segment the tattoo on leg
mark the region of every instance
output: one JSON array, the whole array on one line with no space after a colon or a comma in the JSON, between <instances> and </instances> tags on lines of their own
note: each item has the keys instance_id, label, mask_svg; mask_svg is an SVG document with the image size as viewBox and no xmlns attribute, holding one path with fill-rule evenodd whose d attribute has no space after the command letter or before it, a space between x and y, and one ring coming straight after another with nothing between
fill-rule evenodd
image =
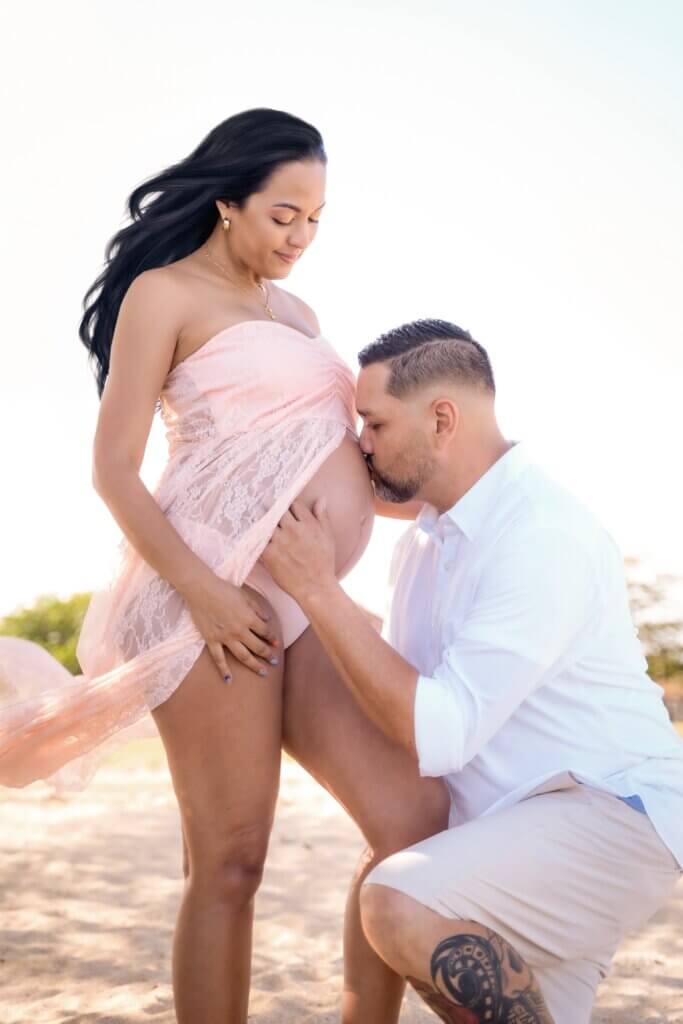
<instances>
[{"instance_id":1,"label":"tattoo on leg","mask_svg":"<svg viewBox=\"0 0 683 1024\"><path fill-rule=\"evenodd\" d=\"M511 946L493 931L486 928L484 936L467 933L456 934L441 941L432 954L430 966L433 986L412 977L406 978L425 1002L441 1020L451 1024L553 1024L553 1020L531 971Z\"/></svg>"},{"instance_id":2,"label":"tattoo on leg","mask_svg":"<svg viewBox=\"0 0 683 1024\"><path fill-rule=\"evenodd\" d=\"M449 1024L479 1024L479 1017L469 1009L457 1006L426 982L408 976L407 981L439 1019Z\"/></svg>"}]
</instances>

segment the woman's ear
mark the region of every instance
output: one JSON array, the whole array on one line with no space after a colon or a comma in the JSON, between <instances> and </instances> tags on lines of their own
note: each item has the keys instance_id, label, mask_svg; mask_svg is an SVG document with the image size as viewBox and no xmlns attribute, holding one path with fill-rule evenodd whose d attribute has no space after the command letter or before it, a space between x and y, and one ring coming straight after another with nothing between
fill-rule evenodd
<instances>
[{"instance_id":1,"label":"woman's ear","mask_svg":"<svg viewBox=\"0 0 683 1024\"><path fill-rule=\"evenodd\" d=\"M215 205L221 218L229 215L238 205L236 202L223 199L215 199Z\"/></svg>"}]
</instances>

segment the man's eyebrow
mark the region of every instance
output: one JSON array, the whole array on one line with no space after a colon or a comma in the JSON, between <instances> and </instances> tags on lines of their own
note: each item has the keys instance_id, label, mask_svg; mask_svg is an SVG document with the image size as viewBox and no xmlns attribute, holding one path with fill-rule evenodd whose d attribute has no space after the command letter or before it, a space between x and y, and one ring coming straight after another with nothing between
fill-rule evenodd
<instances>
[{"instance_id":1,"label":"man's eyebrow","mask_svg":"<svg viewBox=\"0 0 683 1024\"><path fill-rule=\"evenodd\" d=\"M356 410L359 416L365 418L371 415L372 415L372 413L368 411L359 409L357 408Z\"/></svg>"},{"instance_id":2,"label":"man's eyebrow","mask_svg":"<svg viewBox=\"0 0 683 1024\"><path fill-rule=\"evenodd\" d=\"M302 212L300 208L293 204L285 202L273 204L274 207L281 207L290 209L298 213ZM322 209L327 203L323 203L320 207L316 208L318 210Z\"/></svg>"}]
</instances>

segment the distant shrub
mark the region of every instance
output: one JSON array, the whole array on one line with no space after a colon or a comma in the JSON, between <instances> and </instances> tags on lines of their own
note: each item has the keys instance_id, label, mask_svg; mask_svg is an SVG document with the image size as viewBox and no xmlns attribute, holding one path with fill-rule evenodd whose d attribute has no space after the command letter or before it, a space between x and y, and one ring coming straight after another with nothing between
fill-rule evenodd
<instances>
[{"instance_id":1,"label":"distant shrub","mask_svg":"<svg viewBox=\"0 0 683 1024\"><path fill-rule=\"evenodd\" d=\"M632 614L647 661L650 675L662 684L672 682L683 675L683 620L670 611L670 597L679 580L672 576L659 575L652 579L642 579L637 575L638 563L634 560L626 560L628 584Z\"/></svg>"},{"instance_id":2,"label":"distant shrub","mask_svg":"<svg viewBox=\"0 0 683 1024\"><path fill-rule=\"evenodd\" d=\"M80 674L82 670L76 656L76 647L83 620L91 597L89 592L73 594L69 599L62 600L53 595L41 595L30 608L19 608L0 620L0 635L21 637L39 644L49 651L61 664L74 674Z\"/></svg>"}]
</instances>

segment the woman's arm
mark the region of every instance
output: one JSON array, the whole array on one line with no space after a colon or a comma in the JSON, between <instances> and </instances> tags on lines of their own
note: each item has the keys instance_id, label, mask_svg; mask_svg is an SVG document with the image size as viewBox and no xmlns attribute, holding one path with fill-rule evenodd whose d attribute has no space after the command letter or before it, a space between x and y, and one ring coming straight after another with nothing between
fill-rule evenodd
<instances>
[{"instance_id":1,"label":"woman's arm","mask_svg":"<svg viewBox=\"0 0 683 1024\"><path fill-rule=\"evenodd\" d=\"M112 341L109 374L102 397L93 448L93 484L126 536L149 565L181 592L198 583L210 573L208 567L192 552L169 522L139 476L157 399L170 368L180 327L178 285L168 279L163 271L153 270L139 275L130 286L121 304Z\"/></svg>"},{"instance_id":2,"label":"woman's arm","mask_svg":"<svg viewBox=\"0 0 683 1024\"><path fill-rule=\"evenodd\" d=\"M424 503L420 501L411 501L399 503L387 502L375 496L374 505L375 513L380 516L399 520L414 521L417 517L423 507Z\"/></svg>"},{"instance_id":3,"label":"woman's arm","mask_svg":"<svg viewBox=\"0 0 683 1024\"><path fill-rule=\"evenodd\" d=\"M238 589L218 578L181 538L139 476L157 400L170 367L182 321L182 296L180 284L162 269L143 272L132 282L121 304L113 337L109 374L102 397L93 450L93 484L123 532L145 561L186 599L194 620L223 675L229 674L222 643L228 645L238 659L258 673L264 665L248 651L241 657L229 642L239 633L241 642L254 625L247 626L253 619ZM271 657L274 651L258 641L249 643L249 648L262 657ZM272 631L259 621L258 634L272 643ZM229 621L219 638L218 618Z\"/></svg>"}]
</instances>

